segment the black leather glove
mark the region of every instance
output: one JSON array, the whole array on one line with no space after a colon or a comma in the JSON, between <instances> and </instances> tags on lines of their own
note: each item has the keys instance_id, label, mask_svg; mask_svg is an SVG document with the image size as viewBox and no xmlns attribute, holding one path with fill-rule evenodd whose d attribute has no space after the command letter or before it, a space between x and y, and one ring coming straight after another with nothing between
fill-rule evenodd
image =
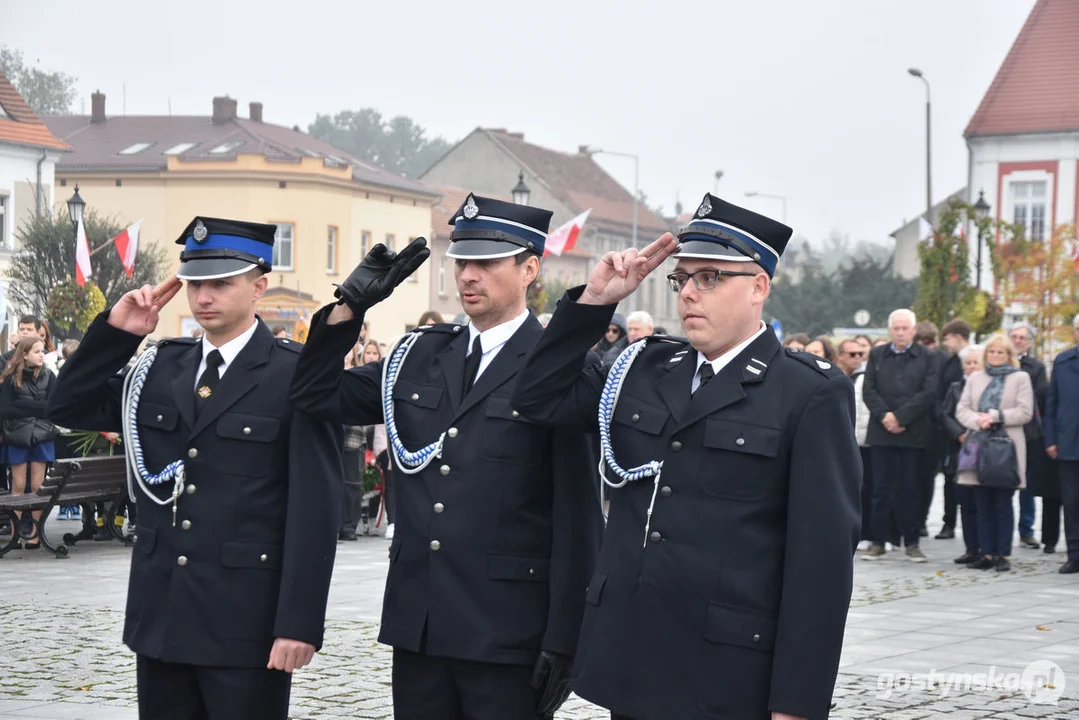
<instances>
[{"instance_id":1,"label":"black leather glove","mask_svg":"<svg viewBox=\"0 0 1079 720\"><path fill-rule=\"evenodd\" d=\"M572 690L571 675L573 661L572 657L542 650L534 666L531 685L537 692L537 713L543 718L553 718L554 713L564 704Z\"/></svg>"},{"instance_id":2,"label":"black leather glove","mask_svg":"<svg viewBox=\"0 0 1079 720\"><path fill-rule=\"evenodd\" d=\"M396 287L420 267L430 254L426 241L423 237L417 238L399 253L395 253L380 243L373 248L342 284L336 285L335 296L346 304L357 315L361 315L376 304L390 296Z\"/></svg>"}]
</instances>

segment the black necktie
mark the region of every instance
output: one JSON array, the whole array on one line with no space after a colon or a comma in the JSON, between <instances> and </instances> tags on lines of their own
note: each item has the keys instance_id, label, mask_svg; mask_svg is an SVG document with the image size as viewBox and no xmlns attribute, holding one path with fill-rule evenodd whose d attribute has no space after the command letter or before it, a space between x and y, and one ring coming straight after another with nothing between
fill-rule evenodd
<instances>
[{"instance_id":1,"label":"black necktie","mask_svg":"<svg viewBox=\"0 0 1079 720\"><path fill-rule=\"evenodd\" d=\"M471 351L466 357L464 377L464 384L462 397L466 395L475 381L480 365L482 358L482 350L480 337L478 334L473 341Z\"/></svg>"},{"instance_id":2,"label":"black necktie","mask_svg":"<svg viewBox=\"0 0 1079 720\"><path fill-rule=\"evenodd\" d=\"M206 368L200 377L196 387L196 417L201 413L214 393L220 378L219 367L225 362L219 350L213 349L206 357Z\"/></svg>"},{"instance_id":3,"label":"black necktie","mask_svg":"<svg viewBox=\"0 0 1079 720\"><path fill-rule=\"evenodd\" d=\"M713 366L711 363L706 361L700 368L699 372L700 380L697 390L700 390L713 378L715 374Z\"/></svg>"}]
</instances>

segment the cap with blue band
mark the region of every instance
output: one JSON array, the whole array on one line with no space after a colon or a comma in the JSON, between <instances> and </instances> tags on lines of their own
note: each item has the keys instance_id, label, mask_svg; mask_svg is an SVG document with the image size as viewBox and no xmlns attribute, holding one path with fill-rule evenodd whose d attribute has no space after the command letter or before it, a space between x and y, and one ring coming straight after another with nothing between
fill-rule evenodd
<instances>
[{"instance_id":1,"label":"cap with blue band","mask_svg":"<svg viewBox=\"0 0 1079 720\"><path fill-rule=\"evenodd\" d=\"M765 216L726 202L710 194L706 194L694 216L678 233L680 247L674 256L683 258L712 259L733 262L756 262L772 277L775 273L779 260L792 234L792 229L785 225Z\"/></svg>"},{"instance_id":2,"label":"cap with blue band","mask_svg":"<svg viewBox=\"0 0 1079 720\"><path fill-rule=\"evenodd\" d=\"M451 242L447 252L448 257L467 260L494 259L513 256L528 251L543 255L552 212L544 209L492 199L470 194L449 223L454 229L451 234Z\"/></svg>"},{"instance_id":3,"label":"cap with blue band","mask_svg":"<svg viewBox=\"0 0 1079 720\"><path fill-rule=\"evenodd\" d=\"M208 280L235 276L256 268L269 272L272 268L273 248L277 226L272 224L256 223L197 216L188 226L176 242L184 246L178 278L189 280Z\"/></svg>"}]
</instances>

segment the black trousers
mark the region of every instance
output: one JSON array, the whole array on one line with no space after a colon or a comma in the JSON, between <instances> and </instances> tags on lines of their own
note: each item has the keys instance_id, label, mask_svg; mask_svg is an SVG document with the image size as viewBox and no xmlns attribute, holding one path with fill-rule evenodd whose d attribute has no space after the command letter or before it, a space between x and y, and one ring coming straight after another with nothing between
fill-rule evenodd
<instances>
[{"instance_id":1,"label":"black trousers","mask_svg":"<svg viewBox=\"0 0 1079 720\"><path fill-rule=\"evenodd\" d=\"M1079 561L1079 461L1059 461L1061 488L1061 496L1064 514L1064 527L1067 552L1069 560Z\"/></svg>"},{"instance_id":2,"label":"black trousers","mask_svg":"<svg viewBox=\"0 0 1079 720\"><path fill-rule=\"evenodd\" d=\"M487 663L432 656L393 648L392 690L395 720L546 720L536 713L536 692L531 686L532 667L527 666Z\"/></svg>"},{"instance_id":3,"label":"black trousers","mask_svg":"<svg viewBox=\"0 0 1079 720\"><path fill-rule=\"evenodd\" d=\"M924 450L918 449L876 446L871 448L874 491L872 512L873 518L872 542L882 546L888 538L892 511L898 514L902 539L907 547L918 546L922 515L921 494L922 487L921 464ZM893 508L893 495L898 491L897 506Z\"/></svg>"},{"instance_id":4,"label":"black trousers","mask_svg":"<svg viewBox=\"0 0 1079 720\"><path fill-rule=\"evenodd\" d=\"M980 554L981 546L979 535L978 524L977 495L973 486L955 484L955 492L960 508L960 513L962 521L962 534L966 551L973 554Z\"/></svg>"},{"instance_id":5,"label":"black trousers","mask_svg":"<svg viewBox=\"0 0 1079 720\"><path fill-rule=\"evenodd\" d=\"M977 509L978 537L982 553L989 556L1010 556L1012 549L1012 539L1015 525L1013 501L1015 490L978 486L973 488L975 493Z\"/></svg>"},{"instance_id":6,"label":"black trousers","mask_svg":"<svg viewBox=\"0 0 1079 720\"><path fill-rule=\"evenodd\" d=\"M139 714L140 720L287 720L292 676L288 673L260 668L229 668L198 666L163 662L139 655L137 659L137 681Z\"/></svg>"},{"instance_id":7,"label":"black trousers","mask_svg":"<svg viewBox=\"0 0 1079 720\"><path fill-rule=\"evenodd\" d=\"M1060 531L1062 503L1060 499L1042 496L1042 511L1041 540L1046 548L1055 549L1060 539Z\"/></svg>"},{"instance_id":8,"label":"black trousers","mask_svg":"<svg viewBox=\"0 0 1079 720\"><path fill-rule=\"evenodd\" d=\"M953 529L956 527L956 522L957 508L958 504L956 490L956 473L946 473L944 476L944 484L943 488L944 498L944 507L943 524Z\"/></svg>"},{"instance_id":9,"label":"black trousers","mask_svg":"<svg viewBox=\"0 0 1079 720\"><path fill-rule=\"evenodd\" d=\"M362 475L365 450L360 448L355 450L344 450L342 456L345 493L342 504L342 513L341 530L347 530L355 532L361 517L363 498L363 486Z\"/></svg>"},{"instance_id":10,"label":"black trousers","mask_svg":"<svg viewBox=\"0 0 1079 720\"><path fill-rule=\"evenodd\" d=\"M873 481L871 451L871 447L859 447L863 469L863 481L861 491L861 505L862 511L860 540L871 540L872 526Z\"/></svg>"}]
</instances>

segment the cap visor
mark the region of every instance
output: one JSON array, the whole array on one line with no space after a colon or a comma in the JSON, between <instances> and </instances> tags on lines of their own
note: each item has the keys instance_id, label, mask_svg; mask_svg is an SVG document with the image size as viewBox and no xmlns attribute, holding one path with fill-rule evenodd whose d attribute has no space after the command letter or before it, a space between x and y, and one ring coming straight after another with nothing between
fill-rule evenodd
<instances>
[{"instance_id":1,"label":"cap visor","mask_svg":"<svg viewBox=\"0 0 1079 720\"><path fill-rule=\"evenodd\" d=\"M450 258L472 260L496 259L514 256L526 251L526 248L511 243L494 240L464 240L452 241L445 255Z\"/></svg>"},{"instance_id":2,"label":"cap visor","mask_svg":"<svg viewBox=\"0 0 1079 720\"><path fill-rule=\"evenodd\" d=\"M225 278L243 274L256 267L256 264L233 258L224 258L222 259L193 259L182 262L177 277L183 280L208 280Z\"/></svg>"},{"instance_id":3,"label":"cap visor","mask_svg":"<svg viewBox=\"0 0 1079 720\"><path fill-rule=\"evenodd\" d=\"M674 253L674 257L705 259L715 259L733 262L753 262L753 259L743 254L738 250L718 242L699 240L686 240L681 242L679 249Z\"/></svg>"}]
</instances>

